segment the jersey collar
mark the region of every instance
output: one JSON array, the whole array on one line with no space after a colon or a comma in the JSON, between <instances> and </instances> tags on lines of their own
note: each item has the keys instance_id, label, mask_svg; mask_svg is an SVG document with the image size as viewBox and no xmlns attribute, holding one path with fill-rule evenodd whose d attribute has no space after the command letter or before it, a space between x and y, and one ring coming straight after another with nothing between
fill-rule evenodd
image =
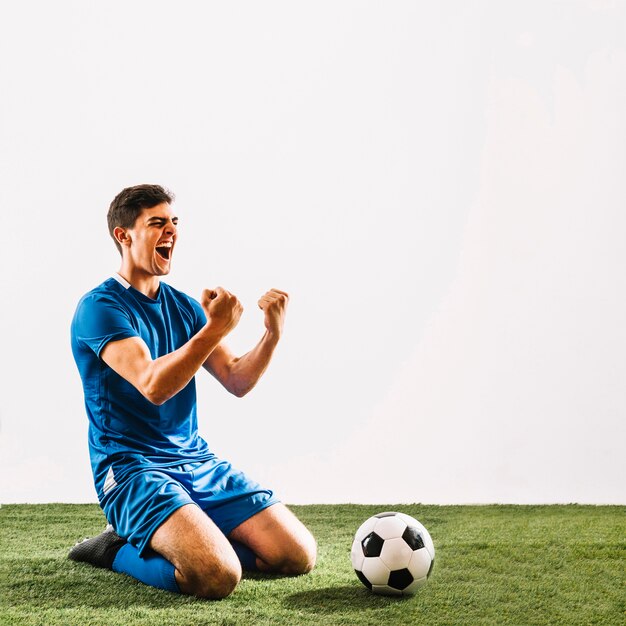
<instances>
[{"instance_id":1,"label":"jersey collar","mask_svg":"<svg viewBox=\"0 0 626 626\"><path fill-rule=\"evenodd\" d=\"M112 274L112 278L122 285L125 289L127 289L131 286L129 282L120 275L117 273Z\"/></svg>"}]
</instances>

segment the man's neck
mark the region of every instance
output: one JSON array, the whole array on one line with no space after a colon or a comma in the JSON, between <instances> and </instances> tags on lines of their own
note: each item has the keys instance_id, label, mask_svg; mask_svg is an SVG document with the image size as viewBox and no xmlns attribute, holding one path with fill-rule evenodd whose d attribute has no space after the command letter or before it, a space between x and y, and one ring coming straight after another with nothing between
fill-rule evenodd
<instances>
[{"instance_id":1,"label":"man's neck","mask_svg":"<svg viewBox=\"0 0 626 626\"><path fill-rule=\"evenodd\" d=\"M135 289L150 298L155 299L158 293L160 285L159 277L154 275L134 270L122 264L118 274L130 284Z\"/></svg>"}]
</instances>

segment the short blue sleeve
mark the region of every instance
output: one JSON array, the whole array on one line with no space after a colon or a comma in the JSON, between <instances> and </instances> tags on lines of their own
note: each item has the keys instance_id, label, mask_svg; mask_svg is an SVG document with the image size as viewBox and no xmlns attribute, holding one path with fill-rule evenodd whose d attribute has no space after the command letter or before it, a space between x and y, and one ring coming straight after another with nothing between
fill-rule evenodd
<instances>
[{"instance_id":1,"label":"short blue sleeve","mask_svg":"<svg viewBox=\"0 0 626 626\"><path fill-rule=\"evenodd\" d=\"M194 335L198 332L205 326L207 321L205 312L200 303L192 297L182 294L186 296L185 297L191 306L192 312L192 321L193 333Z\"/></svg>"},{"instance_id":2,"label":"short blue sleeve","mask_svg":"<svg viewBox=\"0 0 626 626\"><path fill-rule=\"evenodd\" d=\"M91 294L82 299L77 308L72 327L73 339L80 344L86 345L99 357L102 350L108 342L140 335L129 313L118 301L105 294Z\"/></svg>"}]
</instances>

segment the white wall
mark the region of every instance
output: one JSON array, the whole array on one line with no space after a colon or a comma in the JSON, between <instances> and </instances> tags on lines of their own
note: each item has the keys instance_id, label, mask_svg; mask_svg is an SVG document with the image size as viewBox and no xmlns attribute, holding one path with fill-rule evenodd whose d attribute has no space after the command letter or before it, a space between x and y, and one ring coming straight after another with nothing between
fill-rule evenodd
<instances>
[{"instance_id":1,"label":"white wall","mask_svg":"<svg viewBox=\"0 0 626 626\"><path fill-rule=\"evenodd\" d=\"M270 286L285 289L292 295L285 337L263 382L243 400L230 397L207 375L199 375L201 430L214 449L277 490L286 502L626 502L624 439L626 356L626 215L626 4L622 2L187 2L59 2L12 3L0 9L0 201L4 222L0 277L2 345L0 364L0 502L95 501L88 461L82 391L69 348L69 323L78 298L118 268L118 256L105 228L106 207L121 187L155 181L176 191L180 234L170 282L194 295L219 283L239 295L247 311L229 341L238 351L246 351L261 333L262 317L255 300Z\"/></svg>"}]
</instances>

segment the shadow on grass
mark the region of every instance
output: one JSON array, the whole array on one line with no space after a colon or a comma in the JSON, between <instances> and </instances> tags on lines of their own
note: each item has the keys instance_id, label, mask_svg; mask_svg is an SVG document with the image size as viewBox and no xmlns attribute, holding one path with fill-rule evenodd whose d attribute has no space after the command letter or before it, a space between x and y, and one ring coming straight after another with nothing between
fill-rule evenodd
<instances>
[{"instance_id":1,"label":"shadow on grass","mask_svg":"<svg viewBox=\"0 0 626 626\"><path fill-rule=\"evenodd\" d=\"M352 612L356 609L360 611L377 611L391 605L405 602L411 598L403 596L387 596L375 595L366 589L354 585L346 586L330 587L299 592L288 596L284 601L286 608L308 611L313 613L334 614Z\"/></svg>"},{"instance_id":2,"label":"shadow on grass","mask_svg":"<svg viewBox=\"0 0 626 626\"><path fill-rule=\"evenodd\" d=\"M7 576L0 587L3 607L37 606L37 610L84 608L98 610L119 609L173 609L194 606L205 607L207 601L190 596L167 592L147 586L128 576L64 559L53 558L49 559L24 559L11 563L11 576ZM312 589L283 596L282 603L286 609L340 617L366 612L374 613L405 602L407 598L382 596L373 594L359 584ZM286 577L278 575L255 573L246 573L246 578L261 582Z\"/></svg>"},{"instance_id":3,"label":"shadow on grass","mask_svg":"<svg viewBox=\"0 0 626 626\"><path fill-rule=\"evenodd\" d=\"M20 569L4 586L3 593L4 606L36 605L40 609L86 607L96 609L123 608L136 607L165 608L203 602L196 598L158 590L142 584L130 577L105 570L97 569L85 564L54 561L22 563Z\"/></svg>"}]
</instances>

